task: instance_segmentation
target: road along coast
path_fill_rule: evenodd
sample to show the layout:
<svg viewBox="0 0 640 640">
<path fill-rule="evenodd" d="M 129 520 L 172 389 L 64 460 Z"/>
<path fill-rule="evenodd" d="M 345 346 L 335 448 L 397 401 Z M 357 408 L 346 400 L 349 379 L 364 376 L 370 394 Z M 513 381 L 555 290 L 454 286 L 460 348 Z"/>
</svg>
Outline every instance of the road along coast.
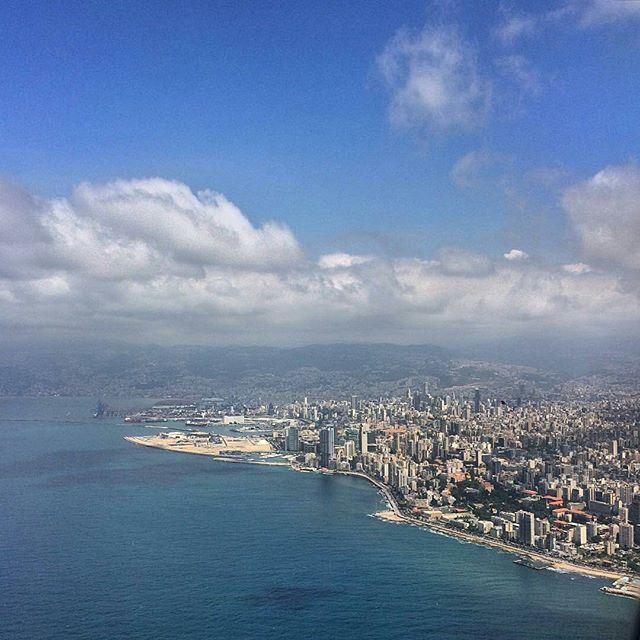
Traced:
<svg viewBox="0 0 640 640">
<path fill-rule="evenodd" d="M 340 471 L 336 474 L 358 477 L 368 480 L 382 492 L 390 508 L 389 510 L 376 515 L 386 520 L 397 522 L 403 522 L 428 528 L 434 531 L 472 543 L 492 548 L 547 564 L 550 568 L 558 571 L 578 573 L 582 575 L 618 581 L 626 575 L 619 572 L 587 566 L 551 557 L 547 555 L 526 549 L 497 540 L 472 534 L 449 527 L 434 520 L 428 521 L 421 519 L 415 518 L 403 512 L 389 487 L 365 473 Z"/>
</svg>

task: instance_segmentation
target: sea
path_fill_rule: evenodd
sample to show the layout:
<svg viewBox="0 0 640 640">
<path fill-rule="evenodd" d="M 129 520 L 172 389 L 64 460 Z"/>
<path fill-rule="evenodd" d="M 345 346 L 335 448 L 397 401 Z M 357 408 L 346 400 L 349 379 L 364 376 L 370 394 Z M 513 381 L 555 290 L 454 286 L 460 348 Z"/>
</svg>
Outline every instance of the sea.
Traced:
<svg viewBox="0 0 640 640">
<path fill-rule="evenodd" d="M 514 556 L 403 524 L 390 523 L 370 516 L 386 506 L 376 489 L 363 479 L 300 473 L 284 468 L 224 463 L 207 457 L 150 449 L 126 442 L 122 436 L 154 433 L 143 425 L 124 424 L 119 418 L 92 419 L 96 398 L 0 398 L 0 640 L 77 640 L 128 639 L 134 640 L 293 639 L 545 639 L 622 640 L 631 636 L 638 607 L 634 601 L 601 593 L 605 581 L 546 570 L 538 571 L 513 564 Z M 149 399 L 123 401 L 128 406 L 148 407 Z"/>
</svg>

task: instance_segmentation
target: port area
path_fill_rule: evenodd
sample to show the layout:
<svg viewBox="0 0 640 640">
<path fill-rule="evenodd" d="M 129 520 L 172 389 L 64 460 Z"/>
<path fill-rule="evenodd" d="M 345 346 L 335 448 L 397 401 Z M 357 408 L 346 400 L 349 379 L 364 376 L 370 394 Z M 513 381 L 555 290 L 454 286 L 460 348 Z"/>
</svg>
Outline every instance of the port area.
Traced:
<svg viewBox="0 0 640 640">
<path fill-rule="evenodd" d="M 636 599 L 640 599 L 640 578 L 636 577 L 624 576 L 615 581 L 611 586 L 607 586 L 601 587 L 601 591 L 608 594 L 621 596 Z"/>
</svg>

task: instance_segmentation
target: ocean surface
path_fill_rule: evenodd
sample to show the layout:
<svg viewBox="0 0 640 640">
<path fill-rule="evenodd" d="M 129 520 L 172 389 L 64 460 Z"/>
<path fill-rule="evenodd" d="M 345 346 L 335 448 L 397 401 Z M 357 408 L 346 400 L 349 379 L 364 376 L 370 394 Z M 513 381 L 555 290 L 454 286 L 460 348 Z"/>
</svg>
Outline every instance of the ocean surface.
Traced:
<svg viewBox="0 0 640 640">
<path fill-rule="evenodd" d="M 384 506 L 374 487 L 361 479 L 297 473 L 287 469 L 223 463 L 208 458 L 144 448 L 122 440 L 124 435 L 147 435 L 153 431 L 138 425 L 126 425 L 117 419 L 93 420 L 94 399 L 45 398 L 41 399 L 0 399 L 0 638 L 14 640 L 133 639 L 137 640 L 216 639 L 402 639 L 623 639 L 630 637 L 636 603 L 599 592 L 604 581 L 549 571 L 536 571 L 515 565 L 512 556 L 405 525 L 392 524 L 368 516 Z M 125 406 L 146 406 L 148 402 L 128 401 Z"/>
</svg>

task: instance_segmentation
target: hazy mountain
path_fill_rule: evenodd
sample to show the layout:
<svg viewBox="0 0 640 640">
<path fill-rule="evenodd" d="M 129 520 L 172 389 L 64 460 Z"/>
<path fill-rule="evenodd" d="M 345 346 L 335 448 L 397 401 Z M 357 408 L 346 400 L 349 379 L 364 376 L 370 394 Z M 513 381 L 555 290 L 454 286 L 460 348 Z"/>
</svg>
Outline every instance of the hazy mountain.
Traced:
<svg viewBox="0 0 640 640">
<path fill-rule="evenodd" d="M 169 347 L 114 344 L 96 345 L 69 344 L 65 345 L 5 345 L 0 351 L 0 395 L 32 395 L 47 394 L 107 396 L 148 395 L 210 395 L 282 401 L 308 396 L 312 398 L 383 395 L 400 392 L 408 386 L 419 387 L 427 380 L 432 390 L 463 389 L 477 386 L 505 396 L 517 396 L 523 388 L 545 390 L 579 377 L 588 376 L 590 386 L 601 375 L 624 377 L 631 375 L 638 360 L 629 352 L 600 352 L 600 358 L 579 358 L 580 365 L 572 371 L 559 346 L 556 352 L 555 368 L 550 366 L 535 367 L 523 349 L 490 346 L 455 354 L 434 345 L 336 344 L 286 348 L 264 347 L 212 347 L 190 346 Z M 536 356 L 541 365 L 553 364 L 553 358 L 540 349 Z"/>
</svg>

